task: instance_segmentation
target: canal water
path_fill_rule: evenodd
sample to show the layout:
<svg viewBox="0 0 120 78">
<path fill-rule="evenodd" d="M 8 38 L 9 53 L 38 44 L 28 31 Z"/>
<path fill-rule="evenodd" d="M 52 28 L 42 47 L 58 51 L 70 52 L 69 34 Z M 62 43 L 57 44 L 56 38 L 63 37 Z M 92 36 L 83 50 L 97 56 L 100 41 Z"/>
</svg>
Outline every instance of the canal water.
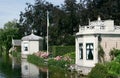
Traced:
<svg viewBox="0 0 120 78">
<path fill-rule="evenodd" d="M 13 57 L 6 56 L 2 57 L 4 56 L 0 57 L 0 78 L 85 78 L 83 77 L 82 77 L 77 73 L 70 72 L 57 69 L 52 68 L 48 69 L 47 67 L 39 67 L 35 65 L 30 63 L 25 59 L 17 59 Z"/>
</svg>

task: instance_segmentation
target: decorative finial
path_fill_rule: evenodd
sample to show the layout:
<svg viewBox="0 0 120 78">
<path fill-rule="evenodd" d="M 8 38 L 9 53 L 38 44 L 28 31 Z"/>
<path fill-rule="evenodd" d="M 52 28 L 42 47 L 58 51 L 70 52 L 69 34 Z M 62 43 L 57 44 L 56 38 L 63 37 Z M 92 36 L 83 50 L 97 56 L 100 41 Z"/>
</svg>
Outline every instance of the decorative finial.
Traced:
<svg viewBox="0 0 120 78">
<path fill-rule="evenodd" d="M 101 17 L 99 15 L 98 17 L 98 21 L 101 21 Z"/>
<path fill-rule="evenodd" d="M 34 32 L 34 30 L 32 30 L 32 35 Z"/>
<path fill-rule="evenodd" d="M 79 25 L 79 29 L 81 27 L 80 23 Z"/>
<path fill-rule="evenodd" d="M 27 34 L 27 32 L 24 32 L 25 37 Z"/>
</svg>

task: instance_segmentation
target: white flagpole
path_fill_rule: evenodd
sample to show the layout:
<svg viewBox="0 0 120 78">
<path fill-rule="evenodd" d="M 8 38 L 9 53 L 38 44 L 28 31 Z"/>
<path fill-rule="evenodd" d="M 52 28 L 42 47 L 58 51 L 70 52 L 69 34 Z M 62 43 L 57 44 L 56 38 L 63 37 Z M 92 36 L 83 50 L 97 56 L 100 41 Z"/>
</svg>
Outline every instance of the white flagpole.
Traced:
<svg viewBox="0 0 120 78">
<path fill-rule="evenodd" d="M 49 25 L 49 12 L 47 10 L 47 55 L 49 52 L 49 38 L 48 40 L 49 36 L 48 37 L 49 34 L 49 29 L 48 31 Z"/>
</svg>

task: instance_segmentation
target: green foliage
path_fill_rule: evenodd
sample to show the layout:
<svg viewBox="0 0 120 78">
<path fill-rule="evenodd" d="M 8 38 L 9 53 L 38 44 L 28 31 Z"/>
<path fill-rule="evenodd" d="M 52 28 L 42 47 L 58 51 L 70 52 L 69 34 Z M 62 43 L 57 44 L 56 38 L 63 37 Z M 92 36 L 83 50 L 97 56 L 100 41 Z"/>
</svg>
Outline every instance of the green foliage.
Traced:
<svg viewBox="0 0 120 78">
<path fill-rule="evenodd" d="M 50 46 L 51 53 L 52 51 L 53 56 L 58 56 L 63 55 L 70 52 L 75 52 L 75 46 L 52 46 L 51 48 Z"/>
<path fill-rule="evenodd" d="M 81 0 L 78 2 L 75 1 L 77 0 L 65 0 L 63 5 L 61 6 L 63 7 L 55 6 L 52 4 L 43 0 L 35 0 L 35 3 L 33 4 L 28 3 L 26 4 L 27 6 L 25 9 L 25 11 L 20 13 L 20 17 L 19 21 L 21 26 L 18 27 L 21 33 L 24 34 L 24 32 L 27 32 L 27 34 L 30 34 L 32 29 L 34 29 L 36 30 L 36 34 L 45 37 L 46 35 L 47 22 L 46 19 L 46 13 L 47 9 L 50 13 L 49 14 L 50 21 L 49 34 L 50 39 L 49 41 L 50 45 L 69 45 L 74 44 L 74 38 L 71 37 L 74 35 L 77 31 L 78 33 L 79 27 L 79 23 L 80 25 L 84 25 L 88 24 L 88 18 L 90 18 L 92 20 L 96 20 L 99 14 L 102 18 L 103 19 L 111 19 L 115 20 L 115 24 L 120 25 L 120 20 L 119 16 L 120 16 L 119 12 L 120 12 L 119 6 L 120 2 L 119 0 L 108 0 L 110 1 L 104 0 Z"/>
<path fill-rule="evenodd" d="M 107 78 L 108 72 L 106 67 L 102 64 L 98 64 L 100 63 L 96 64 L 96 65 L 91 71 L 88 75 L 88 78 Z"/>
<path fill-rule="evenodd" d="M 67 57 L 71 59 L 70 63 L 73 64 L 75 64 L 75 52 L 71 52 L 66 54 L 65 53 L 64 57 Z"/>
<path fill-rule="evenodd" d="M 117 55 L 117 56 L 113 61 L 105 63 L 106 64 L 96 64 L 96 65 L 89 74 L 88 77 L 89 78 L 97 78 L 95 77 L 100 78 L 118 78 L 120 75 L 120 55 Z"/>
<path fill-rule="evenodd" d="M 120 63 L 119 63 L 115 61 L 111 61 L 113 62 L 109 62 L 106 66 L 107 68 L 109 73 L 117 76 L 118 75 L 120 75 Z"/>
<path fill-rule="evenodd" d="M 110 55 L 112 60 L 119 55 L 120 55 L 120 50 L 114 48 L 114 49 L 110 51 Z"/>
<path fill-rule="evenodd" d="M 100 44 L 98 47 L 98 54 L 99 62 L 103 62 L 102 61 L 104 62 L 104 55 L 105 53 L 102 47 L 101 46 Z"/>
<path fill-rule="evenodd" d="M 120 50 L 116 49 L 112 49 L 114 50 L 111 50 L 111 55 L 114 55 L 115 57 L 120 54 Z"/>
<path fill-rule="evenodd" d="M 120 54 L 118 55 L 117 56 L 115 59 L 116 62 L 120 63 Z"/>
<path fill-rule="evenodd" d="M 20 58 L 21 56 L 21 52 L 11 52 L 11 53 L 13 57 L 17 57 Z"/>
<path fill-rule="evenodd" d="M 46 61 L 44 59 L 34 55 L 28 55 L 27 59 L 29 62 L 39 66 L 42 66 L 46 64 L 44 62 Z"/>
<path fill-rule="evenodd" d="M 71 59 L 75 59 L 75 52 L 72 52 L 68 53 L 64 55 L 65 57 L 69 56 Z"/>
<path fill-rule="evenodd" d="M 12 38 L 18 38 L 19 34 L 18 33 L 17 22 L 15 21 L 11 21 L 7 23 L 6 23 L 3 29 L 0 29 L 0 45 L 1 43 L 0 47 L 1 53 L 3 51 L 8 53 L 8 52 L 12 45 Z"/>
<path fill-rule="evenodd" d="M 63 6 L 60 8 L 59 6 L 55 6 L 52 4 L 43 0 L 35 0 L 35 4 L 31 4 L 29 3 L 25 4 L 28 6 L 25 9 L 25 11 L 20 13 L 20 17 L 19 21 L 21 26 L 17 27 L 19 28 L 21 33 L 27 32 L 25 33 L 30 34 L 32 29 L 36 30 L 36 33 L 35 34 L 45 37 L 46 35 L 47 26 L 46 23 L 47 25 L 46 16 L 47 14 L 46 13 L 47 9 L 49 12 L 49 17 L 50 21 L 49 34 L 50 38 L 49 39 L 49 43 L 52 45 L 72 45 L 76 42 L 74 42 L 75 37 L 73 35 L 77 32 L 79 28 L 78 28 L 79 23 L 79 19 L 78 14 L 79 16 L 78 10 L 77 12 L 78 8 L 77 5 L 76 0 L 66 0 L 64 6 Z"/>
<path fill-rule="evenodd" d="M 36 65 L 40 66 L 44 66 L 48 65 L 49 67 L 53 67 L 62 69 L 66 69 L 70 63 L 69 61 L 61 60 L 48 59 L 46 62 L 44 59 L 34 55 L 29 55 L 27 59 L 28 61 Z"/>
<path fill-rule="evenodd" d="M 48 66 L 56 67 L 61 68 L 63 69 L 64 67 L 64 69 L 67 68 L 70 63 L 67 61 L 63 60 L 59 60 L 49 59 L 48 62 Z"/>
</svg>

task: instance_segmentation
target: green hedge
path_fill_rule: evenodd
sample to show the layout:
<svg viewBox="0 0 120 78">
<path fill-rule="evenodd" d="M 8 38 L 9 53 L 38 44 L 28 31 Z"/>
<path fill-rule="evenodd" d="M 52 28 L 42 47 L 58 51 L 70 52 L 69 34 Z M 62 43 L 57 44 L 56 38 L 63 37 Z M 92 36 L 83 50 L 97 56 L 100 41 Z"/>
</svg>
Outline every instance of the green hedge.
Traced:
<svg viewBox="0 0 120 78">
<path fill-rule="evenodd" d="M 53 59 L 48 59 L 48 61 L 49 62 L 45 63 L 45 59 L 39 57 L 34 55 L 28 55 L 27 59 L 29 62 L 34 64 L 38 66 L 43 66 L 54 67 L 62 69 L 66 69 L 70 64 L 70 62 L 69 61 L 59 60 L 58 61 Z"/>
<path fill-rule="evenodd" d="M 97 63 L 99 64 L 95 64 L 97 65 L 93 68 L 92 69 L 90 73 L 88 74 L 88 78 L 107 78 L 108 74 L 108 73 L 107 69 L 105 65 L 101 64 Z"/>
<path fill-rule="evenodd" d="M 48 62 L 48 66 L 51 67 L 58 67 L 64 69 L 62 68 L 66 69 L 67 69 L 67 68 L 70 64 L 70 62 L 64 60 L 60 60 L 58 61 L 53 59 L 49 59 Z"/>
<path fill-rule="evenodd" d="M 75 46 L 51 46 L 49 49 L 49 51 L 54 55 L 52 56 L 56 56 L 61 55 L 61 56 L 66 54 L 70 52 L 75 52 Z"/>
<path fill-rule="evenodd" d="M 42 58 L 38 57 L 34 55 L 28 55 L 27 59 L 29 62 L 39 66 L 44 66 L 46 64 L 44 62 L 46 61 Z"/>
</svg>

